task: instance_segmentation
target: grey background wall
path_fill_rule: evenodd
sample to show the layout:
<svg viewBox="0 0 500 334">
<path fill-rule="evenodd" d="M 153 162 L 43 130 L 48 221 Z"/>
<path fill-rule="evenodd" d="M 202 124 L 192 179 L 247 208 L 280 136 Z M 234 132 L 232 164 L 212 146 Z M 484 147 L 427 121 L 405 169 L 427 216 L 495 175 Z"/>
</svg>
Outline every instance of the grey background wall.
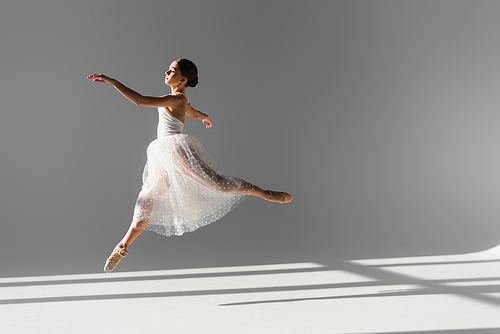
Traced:
<svg viewBox="0 0 500 334">
<path fill-rule="evenodd" d="M 166 238 L 146 231 L 133 245 L 129 257 L 118 267 L 119 271 L 311 261 L 324 263 L 346 259 L 471 252 L 497 246 L 499 238 L 500 156 L 499 70 L 500 48 L 498 41 L 500 3 L 493 1 L 243 1 L 42 1 L 3 1 L 0 10 L 0 155 L 1 159 L 0 180 L 0 276 L 100 272 L 106 258 L 127 229 L 140 186 L 146 147 L 156 134 L 157 110 L 134 106 L 110 86 L 91 82 L 86 75 L 104 72 L 146 95 L 161 95 L 169 92 L 162 79 L 171 61 L 182 56 L 193 60 L 200 69 L 200 85 L 188 92 L 193 105 L 211 115 L 215 126 L 208 131 L 197 121 L 187 120 L 185 130 L 199 137 L 224 174 L 242 177 L 265 188 L 287 190 L 295 196 L 290 205 L 276 205 L 251 197 L 218 223 L 181 237 Z"/>
</svg>

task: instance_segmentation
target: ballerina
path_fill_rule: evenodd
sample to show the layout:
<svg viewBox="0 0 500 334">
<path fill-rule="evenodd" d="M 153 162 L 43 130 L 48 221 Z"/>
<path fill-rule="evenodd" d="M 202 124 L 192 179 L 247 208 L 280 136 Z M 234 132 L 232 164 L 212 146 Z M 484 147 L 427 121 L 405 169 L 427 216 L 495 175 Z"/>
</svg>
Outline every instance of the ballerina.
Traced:
<svg viewBox="0 0 500 334">
<path fill-rule="evenodd" d="M 293 199 L 289 193 L 262 189 L 244 180 L 219 174 L 216 166 L 195 136 L 182 133 L 186 114 L 194 119 L 202 120 L 207 129 L 212 127 L 212 121 L 208 115 L 192 107 L 185 93 L 187 87 L 195 87 L 198 82 L 198 73 L 196 65 L 188 59 L 179 59 L 172 62 L 165 74 L 165 84 L 171 87 L 171 93 L 160 97 L 144 96 L 122 84 L 117 80 L 102 74 L 92 74 L 87 77 L 96 82 L 111 84 L 124 96 L 137 105 L 157 108 L 159 115 L 157 137 L 147 148 L 147 161 L 143 174 L 143 185 L 136 202 L 132 222 L 126 234 L 114 249 L 105 264 L 104 271 L 108 273 L 114 270 L 119 261 L 127 256 L 129 246 L 145 229 L 165 236 L 178 235 L 196 230 L 221 218 L 248 196 L 256 196 L 272 202 L 287 203 Z"/>
</svg>

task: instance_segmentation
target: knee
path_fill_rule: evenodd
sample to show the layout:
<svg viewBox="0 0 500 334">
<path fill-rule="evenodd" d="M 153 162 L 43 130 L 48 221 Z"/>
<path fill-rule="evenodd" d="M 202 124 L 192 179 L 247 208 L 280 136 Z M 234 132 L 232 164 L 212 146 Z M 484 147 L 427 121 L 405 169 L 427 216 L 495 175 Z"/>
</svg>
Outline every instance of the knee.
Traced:
<svg viewBox="0 0 500 334">
<path fill-rule="evenodd" d="M 132 224 L 132 228 L 135 230 L 139 230 L 141 231 L 145 229 L 145 228 L 148 224 L 148 220 L 147 219 L 143 219 L 139 218 L 134 220 Z"/>
<path fill-rule="evenodd" d="M 140 197 L 137 201 L 134 211 L 132 226 L 133 228 L 142 229 L 146 226 L 149 220 L 154 204 L 154 200 L 148 198 L 144 198 Z"/>
<path fill-rule="evenodd" d="M 143 195 L 138 197 L 136 204 L 136 208 L 137 207 L 143 210 L 147 209 L 153 206 L 154 203 L 156 199 L 155 197 L 151 196 L 147 195 Z"/>
</svg>

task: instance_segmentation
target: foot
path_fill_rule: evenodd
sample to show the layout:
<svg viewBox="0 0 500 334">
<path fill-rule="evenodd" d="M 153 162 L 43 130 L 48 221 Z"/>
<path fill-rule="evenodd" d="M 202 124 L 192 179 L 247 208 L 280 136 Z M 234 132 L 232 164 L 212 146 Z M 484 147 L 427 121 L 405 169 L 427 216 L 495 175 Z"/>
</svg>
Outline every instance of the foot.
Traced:
<svg viewBox="0 0 500 334">
<path fill-rule="evenodd" d="M 121 259 L 126 257 L 128 253 L 128 252 L 123 245 L 117 245 L 110 256 L 107 260 L 104 269 L 105 272 L 108 273 L 112 272 L 115 268 Z"/>
<path fill-rule="evenodd" d="M 289 194 L 285 192 L 280 192 L 268 190 L 266 191 L 269 195 L 270 193 L 270 198 L 266 200 L 273 202 L 284 203 L 288 203 L 292 201 L 292 195 Z"/>
</svg>

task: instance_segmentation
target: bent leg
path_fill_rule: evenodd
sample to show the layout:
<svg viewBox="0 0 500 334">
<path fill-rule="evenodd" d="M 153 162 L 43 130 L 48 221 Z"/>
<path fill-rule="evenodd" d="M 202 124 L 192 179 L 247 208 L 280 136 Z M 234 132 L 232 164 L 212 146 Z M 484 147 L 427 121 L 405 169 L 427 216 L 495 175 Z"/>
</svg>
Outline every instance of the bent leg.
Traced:
<svg viewBox="0 0 500 334">
<path fill-rule="evenodd" d="M 150 170 L 148 177 L 137 199 L 131 224 L 127 232 L 117 247 L 127 250 L 132 243 L 144 230 L 148 224 L 150 219 L 154 204 L 159 197 L 163 194 L 165 189 L 169 187 L 168 174 L 161 168 L 155 168 L 154 170 Z"/>
<path fill-rule="evenodd" d="M 137 201 L 134 211 L 133 219 L 131 224 L 127 232 L 119 244 L 123 249 L 127 250 L 132 243 L 144 230 L 148 224 L 149 220 L 155 200 L 154 198 L 144 196 L 140 196 Z"/>
<path fill-rule="evenodd" d="M 107 260 L 104 269 L 108 273 L 112 272 L 120 260 L 128 255 L 128 248 L 131 244 L 142 232 L 148 224 L 152 212 L 153 206 L 158 197 L 163 193 L 160 189 L 151 186 L 151 182 L 145 184 L 151 187 L 143 187 L 143 188 L 137 200 L 135 208 L 132 222 L 127 232 L 123 238 L 114 249 L 110 256 Z"/>
</svg>

